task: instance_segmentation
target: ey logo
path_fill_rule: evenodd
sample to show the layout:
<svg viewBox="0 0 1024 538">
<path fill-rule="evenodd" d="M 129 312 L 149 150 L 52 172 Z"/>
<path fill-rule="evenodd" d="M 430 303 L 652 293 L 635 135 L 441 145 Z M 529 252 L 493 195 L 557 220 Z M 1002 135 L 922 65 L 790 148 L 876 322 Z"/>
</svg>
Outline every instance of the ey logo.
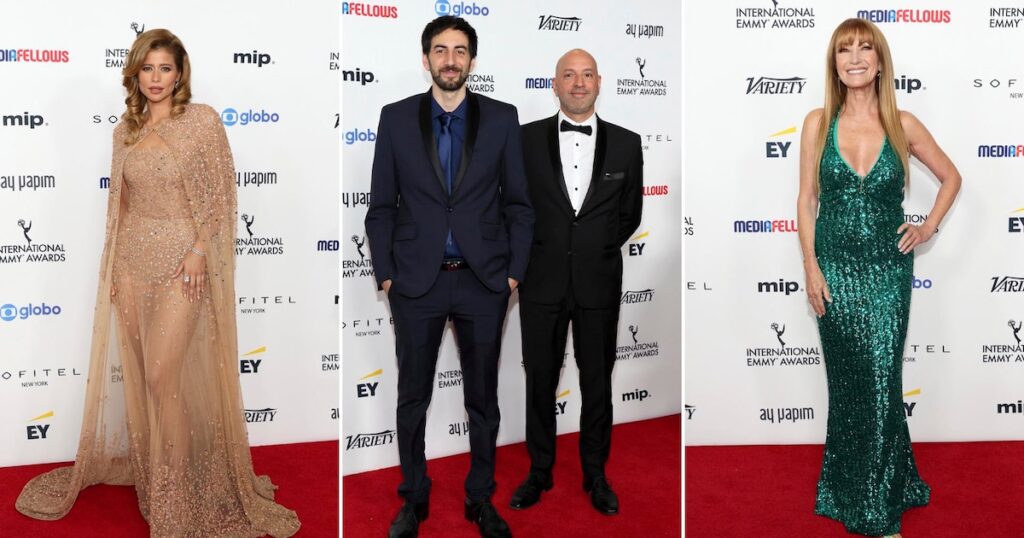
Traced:
<svg viewBox="0 0 1024 538">
<path fill-rule="evenodd" d="M 629 244 L 629 256 L 642 256 L 645 246 L 645 242 L 638 242 L 639 240 L 647 238 L 649 235 L 649 231 L 644 231 L 631 239 L 632 243 Z"/>
<path fill-rule="evenodd" d="M 786 158 L 788 155 L 788 151 L 792 145 L 792 141 L 772 141 L 770 140 L 766 142 L 766 158 Z M 787 135 L 795 134 L 798 129 L 794 126 L 769 135 L 769 138 L 775 138 Z"/>
<path fill-rule="evenodd" d="M 266 346 L 262 346 L 252 350 L 242 355 L 243 358 L 240 359 L 240 373 L 244 374 L 251 373 L 257 373 L 263 359 L 253 358 L 244 358 L 247 357 L 254 357 L 266 352 Z"/>
<path fill-rule="evenodd" d="M 31 424 L 27 426 L 27 440 L 33 440 L 46 439 L 50 424 Z M 29 422 L 38 422 L 48 418 L 52 418 L 54 414 L 53 410 L 29 420 Z"/>
<path fill-rule="evenodd" d="M 1013 216 L 1009 217 L 1008 230 L 1009 233 L 1024 233 L 1024 207 L 1012 211 L 1012 213 L 1021 214 L 1021 216 Z"/>
<path fill-rule="evenodd" d="M 383 369 L 378 369 L 359 379 L 360 383 L 357 384 L 357 398 L 371 397 L 375 396 L 376 392 L 379 385 L 379 381 L 370 382 L 366 380 L 383 375 Z"/>
<path fill-rule="evenodd" d="M 556 396 L 555 409 L 555 416 L 563 415 L 566 409 L 566 405 L 568 402 L 565 398 L 570 394 L 570 390 L 566 389 L 560 393 Z"/>
<path fill-rule="evenodd" d="M 910 402 L 904 401 L 904 407 L 906 415 L 908 418 L 913 416 L 914 409 L 916 406 L 917 402 Z M 906 398 L 912 396 L 919 396 L 921 393 L 921 389 L 920 388 L 909 391 L 903 394 L 903 397 Z"/>
</svg>

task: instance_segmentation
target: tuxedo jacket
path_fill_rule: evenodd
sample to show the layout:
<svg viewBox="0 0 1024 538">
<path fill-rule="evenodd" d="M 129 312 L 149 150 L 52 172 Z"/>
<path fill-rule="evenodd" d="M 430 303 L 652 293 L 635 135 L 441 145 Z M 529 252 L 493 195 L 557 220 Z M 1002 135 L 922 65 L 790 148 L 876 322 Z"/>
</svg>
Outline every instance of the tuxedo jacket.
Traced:
<svg viewBox="0 0 1024 538">
<path fill-rule="evenodd" d="M 574 214 L 563 176 L 559 144 L 558 114 L 551 117 L 524 125 L 522 129 L 530 196 L 536 215 L 536 222 L 526 281 L 520 288 L 520 300 L 546 304 L 556 304 L 562 301 L 571 284 L 575 302 L 584 308 L 606 308 L 616 306 L 621 296 L 622 267 L 621 248 L 639 226 L 642 209 L 643 159 L 640 138 L 636 133 L 597 118 L 596 142 L 591 183 L 578 214 Z"/>
<path fill-rule="evenodd" d="M 455 173 L 452 192 L 448 193 L 437 150 L 431 115 L 432 93 L 428 91 L 385 106 L 381 111 L 371 176 L 371 198 L 365 220 L 365 226 L 378 287 L 385 280 L 392 279 L 391 291 L 415 298 L 426 293 L 436 280 L 443 259 L 447 234 L 450 229 L 469 267 L 486 287 L 496 292 L 508 289 L 508 277 L 524 281 L 535 216 L 528 197 L 517 111 L 512 105 L 468 92 L 468 119 L 459 168 Z"/>
</svg>

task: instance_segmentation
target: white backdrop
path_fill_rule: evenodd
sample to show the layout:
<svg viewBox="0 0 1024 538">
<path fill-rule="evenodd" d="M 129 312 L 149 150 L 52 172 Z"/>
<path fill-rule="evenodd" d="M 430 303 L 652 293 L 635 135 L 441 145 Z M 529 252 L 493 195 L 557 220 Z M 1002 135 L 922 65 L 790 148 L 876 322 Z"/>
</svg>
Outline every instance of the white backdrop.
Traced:
<svg viewBox="0 0 1024 538">
<path fill-rule="evenodd" d="M 686 2 L 686 30 L 688 50 L 685 240 L 686 256 L 686 440 L 689 445 L 823 443 L 827 416 L 827 389 L 816 324 L 807 303 L 796 224 L 800 127 L 807 112 L 822 105 L 825 50 L 833 29 L 845 18 L 863 16 L 879 24 L 892 49 L 899 107 L 917 115 L 958 167 L 964 179 L 960 197 L 932 241 L 916 250 L 914 287 L 904 367 L 904 401 L 914 441 L 1024 439 L 1024 331 L 1014 332 L 1024 318 L 1024 220 L 1024 136 L 1024 68 L 1006 55 L 1024 48 L 1023 13 L 994 2 L 902 0 L 872 3 L 801 0 L 780 0 L 776 11 L 769 0 L 732 0 L 725 2 Z M 919 162 L 911 161 L 911 191 L 903 206 L 908 222 L 921 223 L 933 204 L 939 183 Z M 797 364 L 759 364 L 759 350 L 779 348 L 781 339 Z M 772 233 L 737 232 L 737 221 L 772 221 Z M 993 144 L 997 154 L 1009 157 L 983 157 Z"/>
<path fill-rule="evenodd" d="M 343 188 L 342 192 L 343 348 L 343 474 L 396 465 L 399 457 L 394 441 L 397 372 L 390 312 L 384 295 L 376 291 L 363 224 L 370 182 L 374 140 L 381 106 L 427 90 L 431 80 L 421 65 L 420 35 L 425 25 L 439 14 L 463 15 L 478 32 L 479 48 L 475 71 L 468 83 L 472 90 L 517 105 L 521 124 L 547 117 L 557 112 L 558 103 L 549 86 L 557 59 L 570 48 L 585 48 L 595 56 L 603 81 L 596 111 L 604 119 L 640 133 L 645 147 L 645 192 L 643 221 L 635 236 L 624 249 L 624 290 L 644 301 L 622 305 L 618 334 L 620 353 L 613 377 L 615 423 L 680 413 L 680 237 L 678 225 L 681 219 L 680 110 L 682 99 L 680 5 L 675 1 L 644 2 L 643 10 L 624 2 L 575 0 L 552 3 L 539 0 L 454 2 L 429 0 L 389 1 L 350 5 L 343 17 Z M 447 330 L 442 343 L 431 407 L 428 413 L 426 448 L 428 458 L 469 451 L 459 365 L 452 330 Z M 517 295 L 513 298 L 505 329 L 499 381 L 499 397 L 502 419 L 498 440 L 500 446 L 525 439 L 524 391 Z M 559 433 L 577 431 L 580 401 L 577 371 L 569 343 L 557 400 Z M 633 90 L 637 80 L 652 94 L 620 94 L 619 87 Z"/>
<path fill-rule="evenodd" d="M 0 23 L 0 148 L 0 430 L 5 449 L 0 454 L 0 466 L 72 459 L 77 448 L 106 205 L 112 131 L 125 107 L 120 68 L 138 30 L 166 27 L 180 36 L 191 56 L 194 102 L 208 104 L 222 113 L 239 176 L 238 237 L 248 237 L 245 214 L 254 239 L 264 238 L 282 248 L 255 255 L 246 246 L 237 258 L 239 365 L 252 445 L 337 439 L 337 418 L 337 196 L 338 18 L 336 2 L 320 1 L 287 5 L 273 1 L 173 2 L 122 0 L 93 4 L 64 0 L 48 2 L 7 2 Z M 9 253 L 29 240 L 56 255 L 40 261 Z"/>
</svg>

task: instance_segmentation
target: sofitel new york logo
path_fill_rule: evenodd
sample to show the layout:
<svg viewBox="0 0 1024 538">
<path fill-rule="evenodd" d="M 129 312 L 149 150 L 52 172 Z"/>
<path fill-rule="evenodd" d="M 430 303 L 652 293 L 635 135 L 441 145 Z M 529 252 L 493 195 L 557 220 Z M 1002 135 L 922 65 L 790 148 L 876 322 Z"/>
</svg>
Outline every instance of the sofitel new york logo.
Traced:
<svg viewBox="0 0 1024 538">
<path fill-rule="evenodd" d="M 786 331 L 786 325 L 773 322 L 769 327 L 780 345 L 776 347 L 746 348 L 746 363 L 748 367 L 775 366 L 821 365 L 821 353 L 817 347 L 805 346 L 789 346 L 783 337 Z"/>
<path fill-rule="evenodd" d="M 354 449 L 364 448 L 388 444 L 392 444 L 395 440 L 396 430 L 386 430 L 376 433 L 362 433 L 346 436 L 346 451 Z"/>
<path fill-rule="evenodd" d="M 0 263 L 37 263 L 60 262 L 66 261 L 64 243 L 44 243 L 34 242 L 30 233 L 33 227 L 33 222 L 22 219 L 18 219 L 17 225 L 21 230 L 25 244 L 12 244 L 0 245 Z"/>
<path fill-rule="evenodd" d="M 242 214 L 241 219 L 245 225 L 246 237 L 241 234 L 236 238 L 235 245 L 236 255 L 282 255 L 284 251 L 283 239 L 279 236 L 262 236 L 254 234 L 253 230 L 253 226 L 255 222 L 256 215 Z"/>
<path fill-rule="evenodd" d="M 778 0 L 770 0 L 773 6 L 767 7 L 768 0 L 762 0 L 757 7 L 736 7 L 736 29 L 809 29 L 815 27 L 815 15 L 812 7 L 800 7 L 780 6 Z"/>
<path fill-rule="evenodd" d="M 616 351 L 616 361 L 642 358 L 657 357 L 659 354 L 659 343 L 655 340 L 648 341 L 637 338 L 640 331 L 639 325 L 629 325 L 628 328 L 631 334 L 632 344 L 617 346 Z"/>
<path fill-rule="evenodd" d="M 28 190 L 35 191 L 42 189 L 51 189 L 55 188 L 55 176 L 49 175 L 22 174 L 20 175 L 0 176 L 0 190 L 9 190 L 12 192 L 18 191 L 19 192 Z"/>
<path fill-rule="evenodd" d="M 110 68 L 123 69 L 129 48 L 114 47 L 105 49 L 105 67 Z M 130 27 L 134 35 L 133 39 L 136 38 L 145 31 L 145 24 L 141 24 L 136 22 L 131 22 Z"/>
<path fill-rule="evenodd" d="M 1008 328 L 1015 342 L 1014 344 L 988 344 L 982 345 L 982 363 L 1024 363 L 1024 344 L 1021 339 L 1024 337 L 1021 333 L 1022 327 L 1024 327 L 1024 321 L 1009 319 L 1007 323 Z"/>
<path fill-rule="evenodd" d="M 617 95 L 663 96 L 667 95 L 667 84 L 665 79 L 659 79 L 649 78 L 645 72 L 647 64 L 646 59 L 638 57 L 635 60 L 638 70 L 639 78 L 617 78 Z"/>
<path fill-rule="evenodd" d="M 360 259 L 351 258 L 342 260 L 342 274 L 343 278 L 363 277 L 373 276 L 373 272 L 372 261 L 368 255 L 365 236 L 354 235 L 349 238 L 355 246 L 355 250 Z"/>
</svg>

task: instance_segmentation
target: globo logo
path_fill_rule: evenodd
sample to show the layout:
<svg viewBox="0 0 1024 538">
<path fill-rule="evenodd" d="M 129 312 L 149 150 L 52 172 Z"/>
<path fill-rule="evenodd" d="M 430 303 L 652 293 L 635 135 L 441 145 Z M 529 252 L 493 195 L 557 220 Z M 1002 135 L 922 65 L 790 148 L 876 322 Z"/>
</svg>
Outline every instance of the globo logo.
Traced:
<svg viewBox="0 0 1024 538">
<path fill-rule="evenodd" d="M 932 280 L 928 279 L 919 279 L 915 276 L 913 279 L 913 289 L 918 289 L 922 288 L 926 289 L 930 289 L 933 285 Z"/>
<path fill-rule="evenodd" d="M 27 319 L 33 316 L 39 316 L 60 315 L 62 308 L 57 305 L 48 305 L 45 303 L 38 305 L 29 304 L 25 306 L 18 307 L 10 303 L 0 306 L 0 318 L 4 321 L 12 321 L 15 319 Z"/>
<path fill-rule="evenodd" d="M 371 129 L 367 129 L 364 131 L 357 128 L 344 133 L 344 140 L 347 145 L 351 145 L 357 142 L 374 142 L 377 137 L 376 133 Z"/>
<path fill-rule="evenodd" d="M 235 108 L 227 108 L 222 111 L 221 116 L 222 123 L 226 126 L 233 126 L 237 124 L 244 126 L 250 123 L 275 123 L 279 121 L 279 114 L 275 113 L 269 113 L 265 110 L 255 111 L 251 109 L 239 113 Z"/>
<path fill-rule="evenodd" d="M 438 16 L 450 15 L 458 17 L 466 15 L 485 16 L 489 16 L 489 8 L 485 6 L 478 6 L 475 2 L 468 4 L 462 2 L 453 4 L 449 3 L 448 0 L 438 0 L 435 3 L 435 11 Z"/>
</svg>

